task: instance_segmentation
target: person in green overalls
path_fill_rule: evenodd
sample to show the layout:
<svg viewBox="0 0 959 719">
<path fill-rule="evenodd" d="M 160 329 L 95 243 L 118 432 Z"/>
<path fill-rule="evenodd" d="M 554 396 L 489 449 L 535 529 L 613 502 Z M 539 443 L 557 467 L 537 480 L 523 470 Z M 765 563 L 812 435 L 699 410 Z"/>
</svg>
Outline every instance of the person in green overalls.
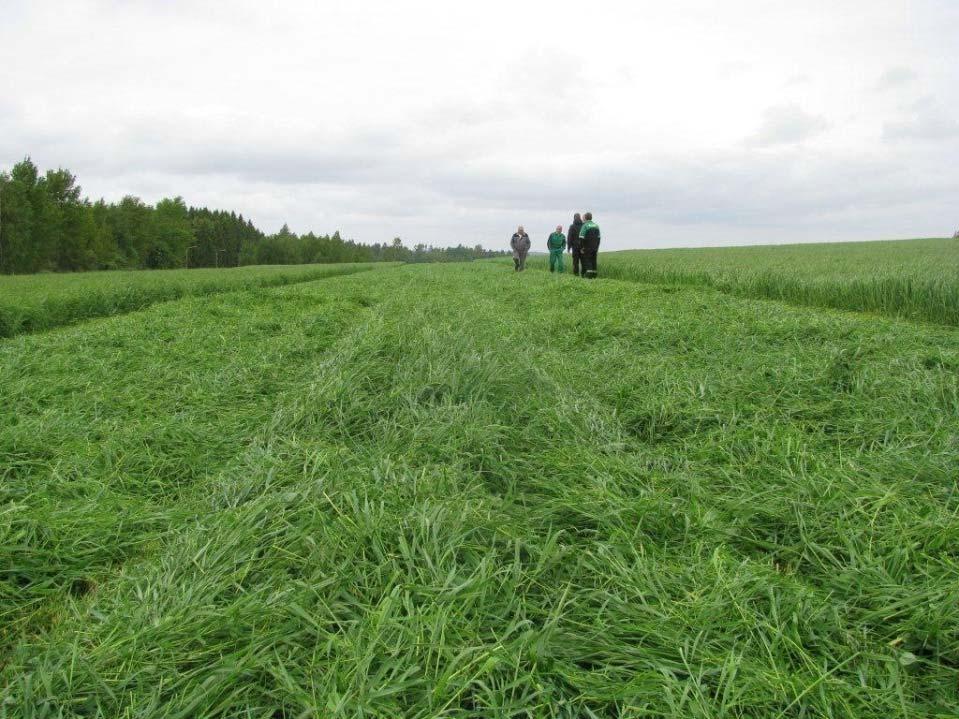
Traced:
<svg viewBox="0 0 959 719">
<path fill-rule="evenodd" d="M 555 231 L 549 235 L 547 246 L 549 250 L 549 266 L 550 272 L 557 271 L 561 273 L 565 272 L 564 261 L 564 252 L 566 245 L 566 237 L 563 233 L 562 225 L 556 227 Z"/>
<path fill-rule="evenodd" d="M 597 276 L 597 256 L 601 238 L 600 227 L 593 221 L 592 212 L 586 212 L 583 218 L 585 222 L 580 230 L 580 237 L 582 248 L 582 276 L 589 279 L 595 279 Z"/>
</svg>

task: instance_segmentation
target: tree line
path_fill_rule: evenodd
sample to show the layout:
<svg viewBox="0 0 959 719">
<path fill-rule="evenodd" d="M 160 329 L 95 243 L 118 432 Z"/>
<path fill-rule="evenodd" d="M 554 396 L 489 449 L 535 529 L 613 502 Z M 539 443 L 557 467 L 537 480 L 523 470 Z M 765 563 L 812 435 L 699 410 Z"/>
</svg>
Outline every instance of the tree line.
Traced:
<svg viewBox="0 0 959 719">
<path fill-rule="evenodd" d="M 342 238 L 337 231 L 331 235 L 295 234 L 285 225 L 277 234 L 267 235 L 238 213 L 187 206 L 181 197 L 165 198 L 151 206 L 131 195 L 115 203 L 85 199 L 74 175 L 65 169 L 49 170 L 43 175 L 28 157 L 7 172 L 0 172 L 0 273 L 22 273 L 108 269 L 149 269 L 199 267 L 224 267 L 255 264 L 292 264 L 389 261 L 422 262 L 463 261 L 506 254 L 485 250 L 479 245 L 438 248 L 421 244 L 406 248 L 398 236 L 389 243 L 364 244 Z"/>
</svg>

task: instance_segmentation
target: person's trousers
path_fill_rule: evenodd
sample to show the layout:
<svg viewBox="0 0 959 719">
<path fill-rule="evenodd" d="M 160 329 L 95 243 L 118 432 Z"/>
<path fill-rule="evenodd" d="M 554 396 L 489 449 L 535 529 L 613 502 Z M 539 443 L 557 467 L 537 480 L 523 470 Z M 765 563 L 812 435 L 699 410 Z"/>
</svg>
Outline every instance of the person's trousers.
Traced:
<svg viewBox="0 0 959 719">
<path fill-rule="evenodd" d="M 597 265 L 598 245 L 594 247 L 585 245 L 582 249 L 582 257 L 581 261 L 582 271 L 582 276 L 591 279 L 596 279 L 598 270 Z"/>
<path fill-rule="evenodd" d="M 525 269 L 525 265 L 527 254 L 526 252 L 520 252 L 513 256 L 514 262 L 514 267 L 515 271 L 521 271 Z"/>
<path fill-rule="evenodd" d="M 563 253 L 563 249 L 558 250 L 550 250 L 549 261 L 549 266 L 550 272 L 557 271 L 561 273 L 565 272 L 565 267 Z"/>
<path fill-rule="evenodd" d="M 573 274 L 579 276 L 581 273 L 581 258 L 582 254 L 580 248 L 576 248 L 574 247 L 571 252 L 572 256 L 572 262 Z"/>
</svg>

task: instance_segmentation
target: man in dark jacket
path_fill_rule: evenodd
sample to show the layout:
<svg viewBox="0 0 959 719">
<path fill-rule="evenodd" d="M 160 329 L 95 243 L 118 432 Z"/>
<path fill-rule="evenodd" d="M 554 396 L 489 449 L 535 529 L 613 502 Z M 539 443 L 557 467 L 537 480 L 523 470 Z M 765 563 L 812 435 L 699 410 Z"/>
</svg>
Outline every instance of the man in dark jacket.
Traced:
<svg viewBox="0 0 959 719">
<path fill-rule="evenodd" d="M 514 261 L 514 267 L 515 271 L 523 271 L 525 267 L 526 258 L 531 246 L 531 241 L 523 226 L 519 226 L 516 233 L 512 235 L 510 243 Z"/>
<path fill-rule="evenodd" d="M 583 223 L 579 213 L 575 213 L 573 222 L 569 227 L 567 235 L 567 248 L 572 256 L 573 274 L 579 276 L 581 272 L 581 242 L 579 237 L 579 233 Z"/>
<path fill-rule="evenodd" d="M 601 238 L 599 226 L 593 221 L 591 212 L 586 212 L 584 216 L 585 221 L 580 230 L 580 234 L 582 258 L 582 276 L 594 280 L 597 276 L 597 256 Z"/>
</svg>

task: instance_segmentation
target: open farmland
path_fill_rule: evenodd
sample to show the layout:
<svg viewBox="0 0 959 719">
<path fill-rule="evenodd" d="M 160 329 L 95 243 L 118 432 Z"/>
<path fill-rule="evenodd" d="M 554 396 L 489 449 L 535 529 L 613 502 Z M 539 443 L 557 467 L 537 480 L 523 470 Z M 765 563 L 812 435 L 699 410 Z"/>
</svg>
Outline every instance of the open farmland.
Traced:
<svg viewBox="0 0 959 719">
<path fill-rule="evenodd" d="M 144 308 L 156 303 L 182 298 L 257 287 L 277 286 L 366 270 L 373 266 L 369 263 L 317 265 L 267 265 L 222 269 L 119 271 L 55 274 L 0 276 L 0 338 L 71 324 L 82 320 L 119 314 Z"/>
<path fill-rule="evenodd" d="M 955 717 L 959 707 L 959 328 L 756 300 L 679 282 L 680 276 L 629 275 L 654 282 L 586 281 L 539 272 L 517 274 L 494 262 L 390 267 L 293 285 L 187 297 L 127 314 L 0 341 L 0 708 L 8 717 Z M 601 255 L 601 271 L 626 273 L 627 260 Z"/>
<path fill-rule="evenodd" d="M 959 326 L 959 239 L 926 239 L 872 242 L 626 251 L 602 254 L 601 274 L 609 277 L 647 282 L 692 284 L 711 287 L 740 296 L 775 299 L 806 305 L 872 312 Z"/>
</svg>

